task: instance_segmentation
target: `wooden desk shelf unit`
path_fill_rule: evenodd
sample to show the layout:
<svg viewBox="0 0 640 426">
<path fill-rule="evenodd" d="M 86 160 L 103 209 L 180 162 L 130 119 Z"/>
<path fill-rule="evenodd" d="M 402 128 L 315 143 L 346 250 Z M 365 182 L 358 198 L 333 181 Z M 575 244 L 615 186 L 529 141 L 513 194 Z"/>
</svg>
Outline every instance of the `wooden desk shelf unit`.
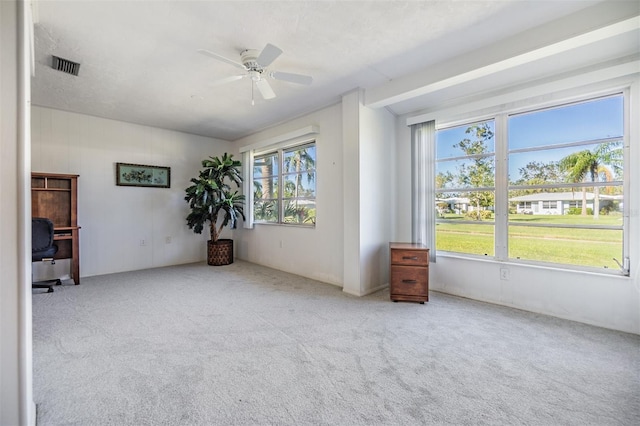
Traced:
<svg viewBox="0 0 640 426">
<path fill-rule="evenodd" d="M 54 259 L 71 259 L 71 276 L 76 284 L 80 284 L 79 259 L 79 232 L 80 228 L 77 223 L 77 185 L 78 175 L 42 173 L 33 172 L 31 179 L 32 217 L 43 217 L 48 218 L 54 223 L 54 242 L 59 247 Z"/>
<path fill-rule="evenodd" d="M 424 302 L 429 300 L 429 287 L 428 283 L 429 277 L 429 249 L 421 244 L 405 243 L 395 243 L 393 242 L 389 244 L 390 250 L 390 299 L 395 302 L 400 301 L 415 301 L 424 304 Z"/>
</svg>

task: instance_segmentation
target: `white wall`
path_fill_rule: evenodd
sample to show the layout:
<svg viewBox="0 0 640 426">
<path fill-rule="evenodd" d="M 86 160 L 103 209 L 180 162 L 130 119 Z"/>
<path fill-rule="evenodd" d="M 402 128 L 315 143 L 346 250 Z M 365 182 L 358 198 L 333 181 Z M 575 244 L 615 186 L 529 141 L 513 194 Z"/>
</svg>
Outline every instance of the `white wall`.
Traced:
<svg viewBox="0 0 640 426">
<path fill-rule="evenodd" d="M 625 202 L 630 203 L 630 252 L 632 276 L 628 277 L 564 270 L 555 268 L 521 265 L 515 263 L 468 259 L 457 256 L 438 255 L 436 263 L 430 264 L 430 289 L 434 290 L 554 316 L 623 331 L 640 334 L 640 237 L 640 199 L 636 186 L 640 180 L 640 124 L 638 120 L 640 108 L 640 80 L 637 75 L 633 77 L 618 78 L 591 83 L 588 87 L 575 87 L 565 91 L 546 94 L 540 90 L 536 94 L 539 99 L 551 102 L 567 96 L 632 85 L 630 122 L 631 192 Z M 410 181 L 410 151 L 409 146 L 410 130 L 405 123 L 410 114 L 397 118 L 397 150 L 396 165 L 398 173 L 396 192 L 397 217 L 395 231 L 398 239 L 411 240 L 410 218 L 411 210 L 405 206 L 411 206 Z M 500 280 L 500 268 L 509 268 L 510 280 Z M 512 99 L 514 103 L 521 104 L 534 101 Z M 531 92 L 536 92 L 535 86 L 531 86 Z M 438 111 L 433 111 L 434 117 L 438 117 Z M 448 106 L 448 112 L 456 109 Z M 487 93 L 487 104 L 491 98 Z M 483 113 L 492 110 L 488 107 Z"/>
<path fill-rule="evenodd" d="M 28 195 L 29 119 L 29 65 L 30 49 L 28 36 L 32 26 L 30 14 L 24 2 L 2 1 L 0 7 L 0 179 L 1 218 L 0 225 L 0 313 L 0 425 L 35 425 L 35 407 L 32 394 L 32 321 L 29 265 L 30 255 L 30 229 L 26 213 L 30 208 Z"/>
<path fill-rule="evenodd" d="M 361 194 L 360 189 L 361 185 L 360 138 L 361 127 L 360 122 L 360 114 L 362 107 L 362 90 L 356 90 L 342 96 L 342 152 L 344 165 L 342 186 L 343 208 L 342 216 L 343 222 L 343 247 L 344 253 L 342 291 L 356 295 L 362 294 L 362 287 L 361 248 L 360 244 L 361 236 L 360 220 L 361 216 Z"/>
<path fill-rule="evenodd" d="M 368 294 L 389 284 L 389 242 L 393 240 L 393 197 L 396 167 L 393 149 L 395 145 L 395 116 L 385 109 L 375 109 L 363 107 L 360 110 L 360 214 L 359 218 L 360 236 L 360 260 L 363 268 L 360 294 Z"/>
<path fill-rule="evenodd" d="M 202 235 L 196 234 L 186 226 L 187 204 L 184 200 L 184 190 L 189 184 L 189 178 L 197 176 L 202 159 L 232 150 L 230 142 L 183 133 L 35 106 L 32 109 L 32 171 L 78 174 L 78 223 L 80 227 L 80 276 L 88 276 L 200 261 L 206 259 L 206 241 L 209 237 L 205 230 Z M 171 188 L 124 187 L 115 185 L 115 162 L 167 166 L 171 167 Z M 62 269 L 68 270 L 68 263 L 58 261 L 54 271 L 38 271 L 43 274 L 57 274 Z"/>
<path fill-rule="evenodd" d="M 317 226 L 313 228 L 267 224 L 256 224 L 253 229 L 238 228 L 233 234 L 236 256 L 241 259 L 337 285 L 342 285 L 343 252 L 343 186 L 342 124 L 341 105 L 337 104 L 239 140 L 234 142 L 236 149 L 264 140 L 277 137 L 311 125 L 319 126 L 319 132 L 316 136 L 317 198 Z"/>
<path fill-rule="evenodd" d="M 395 139 L 395 117 L 385 109 L 376 109 L 368 108 L 363 105 L 363 90 L 358 89 L 344 95 L 342 99 L 344 180 L 343 184 L 344 210 L 344 260 L 343 291 L 359 296 L 371 293 L 388 285 L 389 267 L 388 243 L 392 240 L 392 213 L 391 204 L 394 175 L 393 148 Z"/>
<path fill-rule="evenodd" d="M 314 229 L 291 226 L 267 224 L 255 224 L 254 229 L 239 229 L 234 232 L 237 256 L 242 259 L 340 286 L 349 293 L 361 296 L 388 285 L 388 244 L 392 236 L 392 194 L 394 175 L 393 148 L 395 137 L 395 118 L 385 109 L 372 109 L 362 106 L 361 91 L 357 90 L 344 95 L 342 102 L 234 142 L 239 147 L 248 146 L 313 125 L 318 126 L 320 131 L 316 138 L 317 146 L 317 223 Z"/>
</svg>

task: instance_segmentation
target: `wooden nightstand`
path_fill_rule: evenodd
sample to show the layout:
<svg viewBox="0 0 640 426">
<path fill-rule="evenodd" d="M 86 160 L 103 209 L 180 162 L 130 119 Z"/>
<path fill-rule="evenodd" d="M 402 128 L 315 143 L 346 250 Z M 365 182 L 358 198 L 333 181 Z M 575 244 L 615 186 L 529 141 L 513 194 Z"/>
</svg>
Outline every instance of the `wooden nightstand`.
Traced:
<svg viewBox="0 0 640 426">
<path fill-rule="evenodd" d="M 429 249 L 425 246 L 421 244 L 407 243 L 399 243 L 389 242 L 390 252 L 390 299 L 395 302 L 399 301 L 416 301 L 422 304 L 429 299 L 429 288 L 428 284 L 429 276 Z"/>
</svg>

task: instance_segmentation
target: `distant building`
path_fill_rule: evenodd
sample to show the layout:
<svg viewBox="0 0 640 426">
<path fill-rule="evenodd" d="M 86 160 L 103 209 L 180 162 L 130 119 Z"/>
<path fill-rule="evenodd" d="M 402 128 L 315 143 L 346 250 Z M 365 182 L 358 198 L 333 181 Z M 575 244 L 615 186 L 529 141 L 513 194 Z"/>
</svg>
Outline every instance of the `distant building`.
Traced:
<svg viewBox="0 0 640 426">
<path fill-rule="evenodd" d="M 559 215 L 568 214 L 569 208 L 582 208 L 583 194 L 580 190 L 573 192 L 537 193 L 509 198 L 511 203 L 517 203 L 516 212 L 520 214 L 546 214 Z M 599 205 L 600 209 L 612 204 L 614 200 L 622 200 L 622 196 L 618 195 L 613 196 L 609 195 L 599 194 Z M 594 203 L 594 194 L 590 192 L 586 192 L 586 207 L 593 209 Z"/>
<path fill-rule="evenodd" d="M 439 199 L 435 199 L 436 207 L 440 213 L 449 212 L 459 214 L 467 212 L 469 210 L 473 210 L 472 206 L 469 206 L 470 201 L 468 198 L 460 197 L 451 197 L 453 198 Z M 443 207 L 446 203 L 447 207 Z"/>
</svg>

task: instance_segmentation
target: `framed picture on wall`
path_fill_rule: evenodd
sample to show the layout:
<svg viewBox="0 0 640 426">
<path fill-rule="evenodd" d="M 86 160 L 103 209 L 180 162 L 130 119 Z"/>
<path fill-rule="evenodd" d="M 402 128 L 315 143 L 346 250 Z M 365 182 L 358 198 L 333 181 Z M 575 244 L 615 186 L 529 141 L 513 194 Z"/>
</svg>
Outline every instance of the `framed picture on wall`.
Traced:
<svg viewBox="0 0 640 426">
<path fill-rule="evenodd" d="M 162 188 L 170 188 L 170 167 L 134 164 L 126 163 L 116 163 L 116 185 L 121 186 L 153 187 Z"/>
</svg>

